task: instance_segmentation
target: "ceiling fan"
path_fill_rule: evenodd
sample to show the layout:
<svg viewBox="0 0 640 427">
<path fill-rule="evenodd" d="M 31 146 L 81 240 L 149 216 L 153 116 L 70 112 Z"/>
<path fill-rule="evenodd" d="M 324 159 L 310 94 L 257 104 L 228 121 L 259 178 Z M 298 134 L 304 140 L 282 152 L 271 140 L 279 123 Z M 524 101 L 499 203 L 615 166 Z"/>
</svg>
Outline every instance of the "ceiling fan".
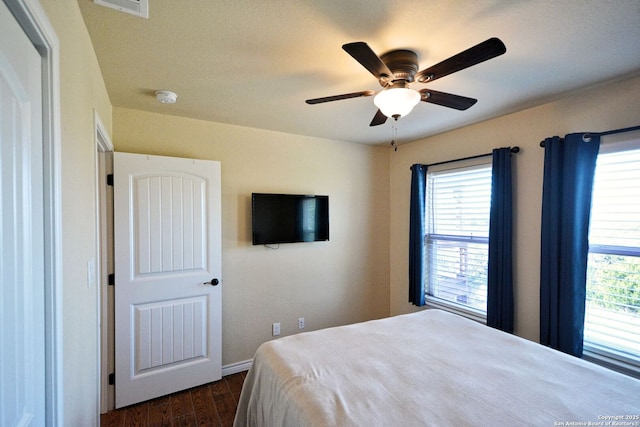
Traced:
<svg viewBox="0 0 640 427">
<path fill-rule="evenodd" d="M 390 51 L 379 57 L 365 42 L 355 42 L 346 44 L 341 47 L 376 77 L 383 89 L 377 92 L 370 90 L 305 100 L 309 104 L 316 104 L 346 99 L 376 95 L 373 100 L 378 110 L 369 126 L 376 126 L 385 123 L 388 117 L 397 119 L 408 114 L 416 104 L 422 101 L 460 110 L 466 110 L 476 103 L 475 99 L 428 89 L 415 90 L 409 87 L 415 83 L 427 83 L 506 53 L 506 48 L 503 42 L 497 38 L 491 38 L 430 67 L 418 72 L 417 55 L 414 51 L 403 49 Z"/>
</svg>

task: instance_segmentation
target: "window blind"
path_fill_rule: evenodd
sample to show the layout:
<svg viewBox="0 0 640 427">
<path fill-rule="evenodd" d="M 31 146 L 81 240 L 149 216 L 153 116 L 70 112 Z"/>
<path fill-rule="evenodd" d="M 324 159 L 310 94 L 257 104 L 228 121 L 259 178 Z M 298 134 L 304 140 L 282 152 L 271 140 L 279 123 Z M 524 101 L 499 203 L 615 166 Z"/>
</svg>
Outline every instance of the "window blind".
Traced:
<svg viewBox="0 0 640 427">
<path fill-rule="evenodd" d="M 593 191 L 589 238 L 589 251 L 587 281 L 587 293 L 585 323 L 585 343 L 627 357 L 640 361 L 640 150 L 635 150 L 600 154 L 597 161 Z"/>
<path fill-rule="evenodd" d="M 486 313 L 488 241 L 491 189 L 491 163 L 455 169 L 427 172 L 427 228 L 426 242 L 427 287 L 429 296 Z"/>
</svg>

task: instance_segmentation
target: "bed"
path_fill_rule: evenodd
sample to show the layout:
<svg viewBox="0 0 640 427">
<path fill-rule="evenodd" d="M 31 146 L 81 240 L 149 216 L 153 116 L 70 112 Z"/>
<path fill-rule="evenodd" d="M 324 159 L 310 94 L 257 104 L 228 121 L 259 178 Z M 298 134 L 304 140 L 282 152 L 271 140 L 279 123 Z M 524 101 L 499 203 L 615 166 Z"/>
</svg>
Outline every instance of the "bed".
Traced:
<svg viewBox="0 0 640 427">
<path fill-rule="evenodd" d="M 264 343 L 258 349 L 244 383 L 235 420 L 234 427 L 264 426 L 479 426 L 640 425 L 640 381 L 523 339 L 441 310 L 426 310 L 421 312 L 295 335 Z"/>
</svg>

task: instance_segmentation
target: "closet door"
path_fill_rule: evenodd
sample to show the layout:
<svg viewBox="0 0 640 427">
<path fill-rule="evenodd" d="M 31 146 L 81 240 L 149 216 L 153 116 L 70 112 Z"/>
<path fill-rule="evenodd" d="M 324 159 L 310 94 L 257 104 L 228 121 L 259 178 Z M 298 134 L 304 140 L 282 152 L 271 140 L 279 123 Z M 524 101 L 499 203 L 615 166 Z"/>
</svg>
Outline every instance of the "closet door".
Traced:
<svg viewBox="0 0 640 427">
<path fill-rule="evenodd" d="M 44 211 L 42 113 L 42 61 L 40 55 L 4 3 L 0 1 L 0 425 L 46 425 L 45 381 L 45 314 Z"/>
</svg>

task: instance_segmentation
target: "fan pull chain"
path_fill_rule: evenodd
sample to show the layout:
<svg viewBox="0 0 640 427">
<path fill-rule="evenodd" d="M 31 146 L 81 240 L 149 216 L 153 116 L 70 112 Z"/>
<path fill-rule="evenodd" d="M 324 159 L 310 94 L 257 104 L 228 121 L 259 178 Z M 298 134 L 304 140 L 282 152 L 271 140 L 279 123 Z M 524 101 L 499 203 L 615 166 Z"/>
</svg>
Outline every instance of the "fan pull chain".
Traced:
<svg viewBox="0 0 640 427">
<path fill-rule="evenodd" d="M 397 152 L 398 148 L 396 144 L 397 134 L 397 119 L 395 119 L 392 123 L 392 136 L 391 145 L 394 149 L 394 152 Z"/>
</svg>

